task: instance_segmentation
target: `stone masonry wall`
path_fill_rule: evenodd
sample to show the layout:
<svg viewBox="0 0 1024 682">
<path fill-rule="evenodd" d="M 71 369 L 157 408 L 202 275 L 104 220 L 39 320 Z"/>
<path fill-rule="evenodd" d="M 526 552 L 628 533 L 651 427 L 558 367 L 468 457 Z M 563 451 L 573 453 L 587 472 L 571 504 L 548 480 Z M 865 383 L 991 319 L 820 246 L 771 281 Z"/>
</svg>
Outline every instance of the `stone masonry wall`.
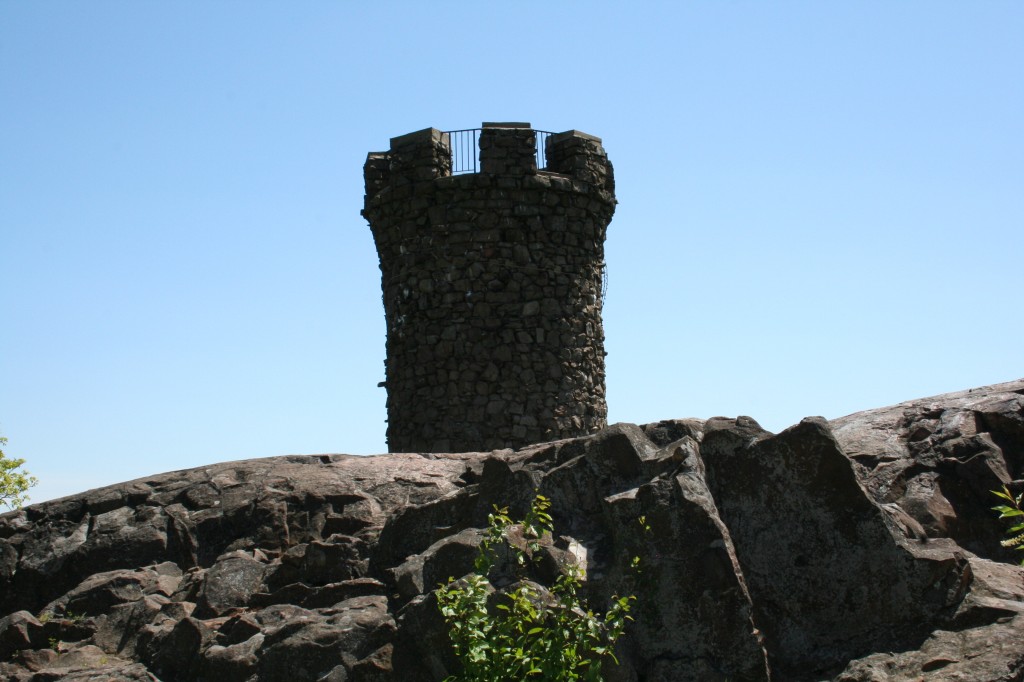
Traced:
<svg viewBox="0 0 1024 682">
<path fill-rule="evenodd" d="M 366 201 L 363 213 L 371 227 L 380 259 L 387 332 L 388 447 L 390 451 L 452 452 L 512 447 L 593 433 L 606 425 L 602 284 L 605 234 L 615 208 L 613 172 L 598 138 L 573 130 L 550 136 L 546 144 L 548 170 L 537 171 L 535 155 L 536 133 L 526 124 L 484 124 L 479 140 L 481 173 L 452 176 L 448 134 L 432 128 L 391 139 L 389 152 L 369 154 L 365 165 Z"/>
</svg>

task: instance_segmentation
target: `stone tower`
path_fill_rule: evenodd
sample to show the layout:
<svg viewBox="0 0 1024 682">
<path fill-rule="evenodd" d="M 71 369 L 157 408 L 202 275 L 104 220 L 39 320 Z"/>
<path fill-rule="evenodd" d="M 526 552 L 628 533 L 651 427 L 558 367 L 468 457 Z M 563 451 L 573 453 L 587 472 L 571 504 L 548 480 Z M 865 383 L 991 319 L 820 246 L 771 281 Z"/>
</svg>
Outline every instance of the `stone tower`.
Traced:
<svg viewBox="0 0 1024 682">
<path fill-rule="evenodd" d="M 366 193 L 363 215 L 369 222 L 379 256 L 387 330 L 386 371 L 389 452 L 454 452 L 503 448 L 589 434 L 606 426 L 604 343 L 602 320 L 605 233 L 615 208 L 613 171 L 599 138 L 573 130 L 555 134 L 533 130 L 528 123 L 484 123 L 482 129 L 449 133 L 430 128 L 391 139 L 389 152 L 369 153 L 364 169 Z"/>
</svg>

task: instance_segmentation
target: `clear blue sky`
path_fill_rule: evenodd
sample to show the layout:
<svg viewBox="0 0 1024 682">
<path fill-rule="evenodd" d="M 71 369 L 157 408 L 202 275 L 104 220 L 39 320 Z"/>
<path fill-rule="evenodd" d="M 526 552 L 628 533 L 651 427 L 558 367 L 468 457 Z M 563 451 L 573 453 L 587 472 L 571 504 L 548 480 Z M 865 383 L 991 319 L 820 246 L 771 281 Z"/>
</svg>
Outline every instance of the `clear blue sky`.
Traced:
<svg viewBox="0 0 1024 682">
<path fill-rule="evenodd" d="M 776 432 L 811 414 L 834 417 L 903 400 L 1024 377 L 1024 2 L 520 2 L 0 2 L 0 432 L 39 480 L 34 502 L 145 475 L 228 460 L 296 453 L 376 453 L 385 451 L 384 326 L 376 252 L 361 209 L 365 153 L 387 148 L 390 137 L 431 126 L 446 129 L 475 127 L 485 120 L 526 120 L 543 130 L 579 129 L 602 137 L 616 170 L 619 205 L 607 242 L 610 283 L 605 310 L 609 409 L 612 422 L 747 414 Z"/>
</svg>

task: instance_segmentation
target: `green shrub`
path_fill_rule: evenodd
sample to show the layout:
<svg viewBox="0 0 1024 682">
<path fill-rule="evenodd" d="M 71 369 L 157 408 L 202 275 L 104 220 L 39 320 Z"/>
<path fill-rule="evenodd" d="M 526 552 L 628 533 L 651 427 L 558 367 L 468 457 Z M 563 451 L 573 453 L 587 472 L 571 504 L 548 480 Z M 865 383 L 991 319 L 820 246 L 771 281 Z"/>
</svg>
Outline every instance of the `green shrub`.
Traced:
<svg viewBox="0 0 1024 682">
<path fill-rule="evenodd" d="M 6 437 L 0 437 L 0 506 L 6 506 L 12 509 L 20 508 L 29 498 L 24 494 L 27 489 L 37 484 L 37 479 L 24 471 L 19 471 L 25 460 L 21 459 L 8 459 L 1 448 L 6 445 L 7 441 Z"/>
<path fill-rule="evenodd" d="M 1010 492 L 1008 488 L 1004 485 L 1001 491 L 991 491 L 998 497 L 1005 500 L 1010 504 L 1001 504 L 992 508 L 1000 513 L 1000 519 L 1012 519 L 1012 525 L 1006 530 L 1007 538 L 1000 543 L 1005 547 L 1013 547 L 1024 552 L 1024 518 L 1024 510 L 1022 510 L 1022 499 L 1024 493 L 1018 494 L 1015 498 Z M 1024 566 L 1024 558 L 1020 563 Z"/>
<path fill-rule="evenodd" d="M 507 508 L 495 507 L 475 560 L 475 572 L 457 581 L 453 579 L 436 591 L 440 609 L 449 628 L 449 635 L 456 655 L 462 666 L 462 673 L 448 677 L 446 682 L 508 682 L 524 680 L 600 682 L 602 660 L 609 659 L 618 662 L 613 653 L 614 644 L 623 632 L 634 596 L 615 597 L 604 615 L 596 614 L 581 604 L 579 593 L 585 575 L 575 563 L 564 567 L 551 588 L 540 588 L 525 579 L 514 582 L 504 594 L 495 596 L 488 576 L 498 557 L 496 547 L 507 546 L 518 576 L 522 578 L 530 564 L 538 557 L 543 542 L 549 541 L 553 530 L 549 499 L 537 494 L 525 518 L 520 523 L 510 519 Z M 522 539 L 516 542 L 509 542 L 510 530 Z M 634 571 L 638 569 L 639 559 L 634 557 L 632 564 Z"/>
</svg>

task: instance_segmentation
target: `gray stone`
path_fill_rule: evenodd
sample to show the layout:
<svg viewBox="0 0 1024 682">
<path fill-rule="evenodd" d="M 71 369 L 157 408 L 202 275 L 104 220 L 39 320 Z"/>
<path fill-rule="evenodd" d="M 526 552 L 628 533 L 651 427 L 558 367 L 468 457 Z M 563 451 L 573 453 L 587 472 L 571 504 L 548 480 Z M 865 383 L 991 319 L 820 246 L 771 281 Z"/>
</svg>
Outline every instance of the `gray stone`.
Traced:
<svg viewBox="0 0 1024 682">
<path fill-rule="evenodd" d="M 700 451 L 707 468 L 707 480 L 732 540 L 754 604 L 754 621 L 765 636 L 772 669 L 789 679 L 815 679 L 834 665 L 878 649 L 918 645 L 932 628 L 954 612 L 971 584 L 967 559 L 950 543 L 918 548 L 893 533 L 888 515 L 860 488 L 850 460 L 846 458 L 823 418 L 810 418 L 774 437 L 752 423 L 739 420 L 732 424 L 713 420 L 707 423 Z"/>
<path fill-rule="evenodd" d="M 394 634 L 394 622 L 388 613 L 386 597 L 358 597 L 340 604 L 325 619 L 316 616 L 287 620 L 280 625 L 266 630 L 266 638 L 257 673 L 261 679 L 317 679 L 327 674 L 341 662 L 348 668 L 357 661 L 369 655 L 391 640 Z"/>
<path fill-rule="evenodd" d="M 264 640 L 264 634 L 257 633 L 244 641 L 226 646 L 213 645 L 205 650 L 202 668 L 203 674 L 220 682 L 246 682 L 255 672 L 259 660 L 258 655 Z"/>
<path fill-rule="evenodd" d="M 246 607 L 251 596 L 259 590 L 267 569 L 266 565 L 244 551 L 234 551 L 222 556 L 206 573 L 202 586 L 198 593 L 196 613 L 201 616 L 213 616 L 220 615 L 233 608 Z"/>
<path fill-rule="evenodd" d="M 151 636 L 140 635 L 140 645 L 142 662 L 157 676 L 162 679 L 197 679 L 202 663 L 201 653 L 214 642 L 215 634 L 207 624 L 202 621 L 188 616 L 174 623 L 165 623 L 163 627 L 150 630 Z"/>
<path fill-rule="evenodd" d="M 140 682 L 152 682 L 158 680 L 143 665 L 115 657 L 92 645 L 85 645 L 67 652 L 59 653 L 44 667 L 27 679 L 33 682 L 47 682 L 61 680 L 70 680 L 74 682 L 107 682 L 111 680 L 122 680 Z"/>
<path fill-rule="evenodd" d="M 43 625 L 30 613 L 26 611 L 18 611 L 0 618 L 0 660 L 5 660 L 15 652 L 20 650 L 37 648 L 45 646 L 46 639 L 43 632 Z"/>
<path fill-rule="evenodd" d="M 1009 483 L 1018 493 L 1024 485 L 1024 461 L 1012 454 L 1024 448 L 1024 396 L 1008 387 L 1004 390 L 973 389 L 935 398 L 910 401 L 891 407 L 862 412 L 832 421 L 833 432 L 845 451 L 857 464 L 856 474 L 877 502 L 895 504 L 913 518 L 930 538 L 951 538 L 964 548 L 985 557 L 1007 561 L 1014 560 L 1015 552 L 1000 546 L 1002 527 L 991 522 L 992 490 Z"/>
</svg>

